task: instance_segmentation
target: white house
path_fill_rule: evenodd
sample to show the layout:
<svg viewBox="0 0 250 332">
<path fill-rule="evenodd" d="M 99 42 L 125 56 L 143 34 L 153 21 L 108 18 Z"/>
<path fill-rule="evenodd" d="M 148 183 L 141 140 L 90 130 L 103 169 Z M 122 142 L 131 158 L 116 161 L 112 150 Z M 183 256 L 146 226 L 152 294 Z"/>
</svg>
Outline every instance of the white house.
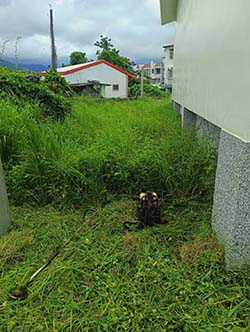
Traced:
<svg viewBox="0 0 250 332">
<path fill-rule="evenodd" d="M 128 98 L 128 79 L 136 79 L 136 77 L 130 73 L 104 60 L 100 60 L 91 62 L 58 68 L 57 71 L 60 75 L 62 75 L 71 86 L 77 88 L 81 88 L 93 86 L 97 87 L 99 90 L 101 95 L 106 98 Z"/>
<path fill-rule="evenodd" d="M 250 9 L 250 0 L 160 0 L 162 24 L 166 24 L 176 20 L 176 32 L 174 66 L 173 99 L 175 108 L 181 111 L 183 126 L 196 127 L 198 132 L 212 135 L 219 144 L 213 214 L 213 225 L 218 237 L 225 247 L 227 268 L 233 268 L 250 267 L 250 109 L 250 45 L 249 41 L 250 21 L 249 17 Z"/>
<path fill-rule="evenodd" d="M 173 73 L 173 67 L 174 49 L 174 45 L 172 44 L 167 45 L 163 46 L 164 52 L 165 54 L 162 61 L 163 63 L 163 81 L 165 86 L 167 90 L 171 92 L 172 91 Z"/>
</svg>

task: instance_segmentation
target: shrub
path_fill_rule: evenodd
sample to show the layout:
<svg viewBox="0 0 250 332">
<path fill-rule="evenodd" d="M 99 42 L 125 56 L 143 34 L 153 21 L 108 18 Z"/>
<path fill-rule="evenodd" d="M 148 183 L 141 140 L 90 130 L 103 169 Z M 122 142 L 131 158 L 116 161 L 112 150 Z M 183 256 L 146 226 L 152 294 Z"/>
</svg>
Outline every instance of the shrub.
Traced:
<svg viewBox="0 0 250 332">
<path fill-rule="evenodd" d="M 70 112 L 71 108 L 70 102 L 66 97 L 61 94 L 65 88 L 59 89 L 60 84 L 58 83 L 57 90 L 59 94 L 57 94 L 49 89 L 46 83 L 40 81 L 39 76 L 32 74 L 28 74 L 25 72 L 15 71 L 11 71 L 7 69 L 0 67 L 0 98 L 7 100 L 11 100 L 13 104 L 17 105 L 19 107 L 25 103 L 29 103 L 33 105 L 38 104 L 41 108 L 41 116 L 49 116 L 57 120 L 63 120 L 68 112 Z M 68 89 L 67 92 L 68 95 Z"/>
<path fill-rule="evenodd" d="M 49 89 L 57 94 L 63 95 L 68 97 L 73 96 L 74 93 L 65 79 L 65 78 L 58 74 L 57 72 L 51 70 L 49 71 L 48 71 L 44 78 L 43 82 Z"/>
<path fill-rule="evenodd" d="M 147 96 L 157 98 L 165 98 L 167 97 L 167 93 L 161 90 L 160 89 L 159 87 L 150 85 L 148 82 L 144 82 L 144 88 L 143 86 L 144 96 Z M 141 88 L 140 83 L 141 82 L 137 81 L 133 83 L 132 83 L 130 87 L 129 92 L 130 97 L 138 97 L 140 96 Z"/>
</svg>

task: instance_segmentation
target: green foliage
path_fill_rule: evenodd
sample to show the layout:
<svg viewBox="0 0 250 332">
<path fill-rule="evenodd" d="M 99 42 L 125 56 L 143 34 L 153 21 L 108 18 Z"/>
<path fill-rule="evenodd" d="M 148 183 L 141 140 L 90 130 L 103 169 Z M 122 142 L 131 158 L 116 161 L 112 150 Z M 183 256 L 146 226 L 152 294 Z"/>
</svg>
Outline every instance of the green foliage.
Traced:
<svg viewBox="0 0 250 332">
<path fill-rule="evenodd" d="M 165 98 L 161 100 L 151 99 L 118 102 L 105 100 L 96 100 L 78 97 L 74 102 L 72 115 L 62 123 L 56 123 L 49 121 L 37 121 L 36 116 L 30 117 L 29 111 L 19 113 L 14 107 L 9 114 L 9 124 L 5 118 L 0 118 L 0 132 L 12 142 L 9 146 L 13 146 L 13 153 L 2 143 L 1 149 L 4 153 L 4 160 L 8 161 L 8 169 L 6 173 L 7 186 L 11 200 L 16 204 L 22 204 L 26 202 L 37 204 L 45 204 L 52 203 L 62 207 L 71 206 L 80 207 L 87 201 L 92 201 L 104 203 L 112 196 L 132 195 L 141 190 L 154 190 L 167 197 L 180 197 L 206 199 L 213 189 L 214 171 L 215 164 L 213 151 L 209 150 L 204 142 L 197 139 L 194 135 L 181 130 L 177 114 L 172 111 L 169 99 Z"/>
<path fill-rule="evenodd" d="M 74 65 L 84 63 L 88 62 L 87 61 L 86 53 L 81 52 L 77 51 L 70 53 L 70 65 Z"/>
<path fill-rule="evenodd" d="M 81 212 L 61 213 L 49 207 L 42 209 L 12 208 L 13 225 L 11 232 L 0 239 L 1 286 L 0 291 L 0 330 L 17 332 L 22 331 L 46 332 L 55 331 L 66 332 L 70 331 L 107 332 L 127 331 L 136 332 L 148 331 L 153 332 L 180 332 L 189 331 L 216 332 L 249 331 L 250 326 L 249 311 L 250 281 L 249 274 L 226 272 L 223 265 L 223 253 L 215 239 L 210 226 L 211 213 L 209 207 L 187 204 L 167 204 L 164 209 L 164 218 L 166 224 L 141 231 L 124 234 L 122 230 L 122 221 L 134 219 L 135 205 L 133 201 L 123 200 L 98 209 L 94 215 L 89 214 L 83 223 Z M 37 277 L 29 288 L 28 298 L 23 302 L 9 300 L 8 292 L 16 286 L 25 282 L 46 260 L 57 246 L 71 237 L 78 229 L 77 236 L 67 246 L 50 266 Z"/>
<path fill-rule="evenodd" d="M 70 87 L 68 83 L 65 79 L 65 78 L 61 76 L 61 75 L 54 71 L 50 70 L 51 71 L 48 71 L 45 77 L 43 82 L 49 89 L 57 94 L 63 95 L 66 96 L 73 96 L 73 91 Z"/>
<path fill-rule="evenodd" d="M 49 73 L 47 81 L 41 83 L 39 75 L 33 74 L 29 74 L 25 72 L 11 71 L 0 66 L 0 96 L 2 99 L 9 100 L 19 108 L 22 108 L 23 104 L 28 103 L 35 107 L 38 105 L 41 111 L 41 115 L 46 117 L 49 116 L 57 120 L 63 120 L 68 112 L 71 110 L 71 105 L 68 99 L 64 97 L 64 95 L 68 96 L 70 93 L 70 89 L 65 81 L 60 78 L 56 78 L 60 75 Z M 51 91 L 48 87 L 52 86 L 52 81 L 57 90 Z"/>
<path fill-rule="evenodd" d="M 106 51 L 116 50 L 113 47 L 115 46 L 111 43 L 111 39 L 102 35 L 100 35 L 100 40 L 95 42 L 94 46 L 96 46 L 102 50 L 108 50 Z M 101 53 L 100 52 L 98 49 L 97 54 Z"/>
<path fill-rule="evenodd" d="M 149 83 L 145 81 L 144 84 L 143 89 L 145 97 L 146 96 L 157 98 L 165 98 L 168 96 L 167 93 L 159 89 L 159 87 L 150 85 Z M 129 96 L 132 97 L 138 97 L 140 96 L 141 88 L 140 83 L 139 81 L 135 81 L 130 83 L 129 92 Z"/>
<path fill-rule="evenodd" d="M 116 51 L 110 50 L 112 51 L 107 50 L 103 50 L 98 56 L 98 60 L 102 60 L 101 59 L 105 60 L 122 69 L 133 74 L 134 74 L 134 72 L 132 68 L 132 64 L 129 59 L 125 57 L 118 54 L 117 53 Z"/>
<path fill-rule="evenodd" d="M 100 48 L 101 49 L 97 51 L 98 59 L 99 60 L 105 60 L 115 65 L 124 70 L 133 74 L 134 74 L 134 72 L 132 68 L 133 63 L 127 58 L 119 54 L 119 50 L 117 50 L 114 48 L 110 38 L 106 37 L 105 37 L 101 35 L 100 37 L 100 41 L 97 41 L 94 45 Z"/>
</svg>

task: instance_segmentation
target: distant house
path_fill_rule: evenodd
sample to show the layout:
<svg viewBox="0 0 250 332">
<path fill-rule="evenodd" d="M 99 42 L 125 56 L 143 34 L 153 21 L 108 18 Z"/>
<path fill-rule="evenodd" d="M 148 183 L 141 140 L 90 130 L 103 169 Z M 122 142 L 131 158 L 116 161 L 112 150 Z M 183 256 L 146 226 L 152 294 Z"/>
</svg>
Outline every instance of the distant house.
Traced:
<svg viewBox="0 0 250 332">
<path fill-rule="evenodd" d="M 226 264 L 228 268 L 235 268 L 250 267 L 250 113 L 249 109 L 250 101 L 250 46 L 249 41 L 250 22 L 249 18 L 250 8 L 250 0 L 237 1 L 221 0 L 160 0 L 162 25 L 176 21 L 176 30 L 174 64 L 173 92 L 172 96 L 175 109 L 181 113 L 183 127 L 195 128 L 199 134 L 208 136 L 218 147 L 218 157 L 213 210 L 213 227 L 220 241 L 224 244 L 226 257 Z"/>
<path fill-rule="evenodd" d="M 163 81 L 163 64 L 161 63 L 155 63 L 152 61 L 149 63 L 144 64 L 136 65 L 132 68 L 137 72 L 141 71 L 143 68 L 144 77 L 146 77 L 150 78 L 150 84 L 155 85 L 160 85 Z"/>
<path fill-rule="evenodd" d="M 136 77 L 130 73 L 104 60 L 100 60 L 98 61 L 92 61 L 92 62 L 59 68 L 57 70 L 58 73 L 63 76 L 70 85 L 70 86 L 79 91 L 86 90 L 100 95 L 106 98 L 128 98 L 128 79 L 136 79 Z M 41 75 L 47 75 L 44 71 Z"/>
<path fill-rule="evenodd" d="M 165 54 L 162 61 L 163 63 L 163 79 L 166 90 L 170 92 L 172 91 L 173 73 L 173 67 L 174 49 L 174 45 L 172 44 L 168 44 L 170 45 L 163 46 L 163 47 Z"/>
</svg>

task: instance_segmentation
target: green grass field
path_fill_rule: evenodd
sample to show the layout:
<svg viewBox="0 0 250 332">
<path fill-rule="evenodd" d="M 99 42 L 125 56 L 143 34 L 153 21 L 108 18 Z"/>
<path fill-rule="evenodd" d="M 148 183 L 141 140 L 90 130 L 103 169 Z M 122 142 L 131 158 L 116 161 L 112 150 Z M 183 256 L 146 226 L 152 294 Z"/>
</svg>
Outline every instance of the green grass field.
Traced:
<svg viewBox="0 0 250 332">
<path fill-rule="evenodd" d="M 223 253 L 212 234 L 210 224 L 210 209 L 206 206 L 201 207 L 179 204 L 170 204 L 165 206 L 164 211 L 165 224 L 138 232 L 123 233 L 122 221 L 134 218 L 135 203 L 130 200 L 122 200 L 98 209 L 94 215 L 88 215 L 83 223 L 81 212 L 59 212 L 53 208 L 13 208 L 12 213 L 14 224 L 11 232 L 0 240 L 1 259 L 0 322 L 3 331 L 129 331 L 133 332 L 142 331 L 250 331 L 249 309 L 250 276 L 237 273 L 226 273 L 224 268 Z M 22 302 L 16 302 L 8 299 L 8 291 L 18 284 L 25 282 L 63 240 L 68 239 L 82 224 L 82 229 L 76 237 L 44 272 L 30 285 L 28 298 Z"/>
<path fill-rule="evenodd" d="M 180 127 L 179 116 L 171 110 L 170 100 L 166 98 L 161 100 L 151 99 L 137 100 L 120 102 L 116 101 L 96 100 L 85 98 L 76 98 L 73 104 L 73 113 L 67 117 L 63 123 L 39 118 L 36 109 L 31 110 L 29 104 L 21 110 L 14 106 L 8 105 L 3 100 L 0 121 L 0 149 L 6 172 L 6 179 L 11 201 L 16 205 L 31 204 L 40 205 L 51 204 L 63 207 L 83 207 L 86 201 L 104 203 L 118 196 L 124 195 L 132 197 L 142 190 L 155 190 L 165 197 L 206 197 L 213 188 L 215 154 L 208 149 L 205 143 L 196 139 L 195 135 L 182 131 Z"/>
<path fill-rule="evenodd" d="M 169 99 L 148 99 L 119 102 L 76 98 L 73 103 L 73 111 L 63 123 L 39 118 L 38 111 L 25 104 L 21 110 L 8 102 L 0 100 L 0 147 L 12 208 L 12 227 L 9 233 L 0 238 L 0 331 L 9 332 L 58 331 L 124 331 L 128 332 L 195 331 L 249 331 L 250 278 L 248 274 L 225 272 L 223 251 L 217 242 L 211 228 L 211 212 L 216 154 L 203 140 L 198 139 L 194 133 L 187 133 L 181 129 L 179 116 L 172 111 Z M 122 222 L 135 219 L 135 194 L 144 189 L 160 192 L 164 224 L 140 231 L 123 233 Z M 28 280 L 32 273 L 42 265 L 57 246 L 71 237 L 77 230 L 77 235 L 46 270 L 39 275 L 29 289 L 29 296 L 22 302 L 10 300 L 7 294 L 10 290 Z M 85 207 L 96 207 L 96 213 L 87 215 L 83 221 L 83 212 Z"/>
</svg>

